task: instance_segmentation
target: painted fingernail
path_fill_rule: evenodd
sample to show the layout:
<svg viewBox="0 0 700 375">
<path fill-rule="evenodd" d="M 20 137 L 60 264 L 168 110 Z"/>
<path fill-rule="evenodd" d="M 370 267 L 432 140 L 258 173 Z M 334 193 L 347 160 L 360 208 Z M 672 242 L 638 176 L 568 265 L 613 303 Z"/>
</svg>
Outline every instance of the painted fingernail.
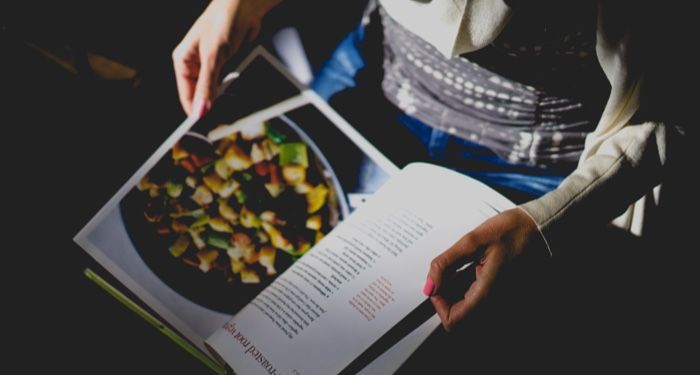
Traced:
<svg viewBox="0 0 700 375">
<path fill-rule="evenodd" d="M 435 289 L 435 285 L 433 281 L 428 277 L 426 280 L 423 290 L 423 294 L 427 296 L 431 296 L 434 293 Z"/>
<path fill-rule="evenodd" d="M 201 118 L 202 117 L 208 112 L 211 107 L 211 102 L 208 100 L 204 100 L 198 99 L 198 100 L 194 107 L 197 118 Z"/>
</svg>

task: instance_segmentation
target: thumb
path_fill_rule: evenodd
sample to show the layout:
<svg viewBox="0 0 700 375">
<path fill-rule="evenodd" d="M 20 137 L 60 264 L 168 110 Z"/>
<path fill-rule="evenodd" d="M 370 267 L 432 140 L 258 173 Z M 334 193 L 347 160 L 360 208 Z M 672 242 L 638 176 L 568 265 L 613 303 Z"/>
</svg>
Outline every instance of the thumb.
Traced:
<svg viewBox="0 0 700 375">
<path fill-rule="evenodd" d="M 214 99 L 218 90 L 218 81 L 221 67 L 216 56 L 212 56 L 212 54 L 205 54 L 200 51 L 200 56 L 205 56 L 201 61 L 200 69 L 195 89 L 193 104 L 192 114 L 199 117 L 203 116 L 210 108 L 212 100 Z"/>
</svg>

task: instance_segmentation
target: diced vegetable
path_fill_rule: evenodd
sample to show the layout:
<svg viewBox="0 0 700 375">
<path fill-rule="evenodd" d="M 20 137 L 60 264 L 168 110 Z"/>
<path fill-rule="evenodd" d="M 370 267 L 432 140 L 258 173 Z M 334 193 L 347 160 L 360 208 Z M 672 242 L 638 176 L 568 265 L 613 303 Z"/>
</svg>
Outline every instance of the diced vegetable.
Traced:
<svg viewBox="0 0 700 375">
<path fill-rule="evenodd" d="M 155 198 L 159 196 L 159 188 L 155 185 L 151 185 L 148 190 L 149 195 L 151 198 Z"/>
<path fill-rule="evenodd" d="M 266 135 L 268 139 L 276 144 L 280 144 L 286 140 L 286 135 L 278 131 L 268 124 L 267 128 Z"/>
<path fill-rule="evenodd" d="M 249 141 L 264 137 L 266 134 L 266 127 L 264 122 L 243 122 L 238 124 L 234 127 L 234 131 L 239 132 L 243 139 Z"/>
<path fill-rule="evenodd" d="M 206 246 L 206 244 L 200 235 L 200 231 L 194 230 L 189 230 L 189 233 L 196 247 L 201 250 L 202 249 Z"/>
<path fill-rule="evenodd" d="M 230 168 L 236 171 L 242 171 L 248 168 L 253 164 L 249 156 L 241 149 L 237 145 L 233 144 L 227 149 L 224 159 Z"/>
<path fill-rule="evenodd" d="M 156 230 L 157 234 L 162 235 L 169 234 L 171 231 L 169 227 L 161 227 Z"/>
<path fill-rule="evenodd" d="M 250 247 L 252 244 L 252 239 L 246 233 L 242 232 L 237 232 L 232 235 L 232 238 L 234 245 L 243 248 Z"/>
<path fill-rule="evenodd" d="M 245 203 L 247 199 L 247 195 L 244 191 L 240 190 L 236 190 L 234 193 L 239 204 L 243 204 Z"/>
<path fill-rule="evenodd" d="M 198 218 L 204 215 L 205 215 L 205 211 L 202 208 L 190 211 L 185 211 L 177 212 L 170 214 L 170 218 L 174 218 L 191 217 Z"/>
<path fill-rule="evenodd" d="M 208 224 L 210 220 L 210 219 L 209 215 L 206 215 L 206 214 L 199 217 L 191 224 L 189 228 L 192 229 L 196 229 L 201 228 Z"/>
<path fill-rule="evenodd" d="M 200 168 L 207 164 L 211 161 L 211 159 L 207 157 L 201 157 L 196 154 L 192 154 L 190 157 L 194 166 L 199 169 Z"/>
<path fill-rule="evenodd" d="M 231 257 L 233 258 L 230 258 L 231 271 L 235 274 L 237 274 L 241 272 L 244 268 L 245 267 L 245 263 L 236 258 Z"/>
<path fill-rule="evenodd" d="M 233 208 L 229 205 L 225 199 L 220 199 L 219 202 L 219 212 L 221 216 L 228 220 L 230 223 L 235 224 L 237 220 L 238 216 L 238 215 Z"/>
<path fill-rule="evenodd" d="M 220 141 L 216 148 L 215 153 L 218 155 L 223 155 L 230 145 L 234 142 L 237 137 L 237 133 L 232 133 L 226 137 L 220 140 Z M 235 138 L 229 138 L 233 136 Z"/>
<path fill-rule="evenodd" d="M 168 195 L 172 198 L 178 198 L 181 194 L 184 188 L 184 186 L 183 185 L 174 183 L 170 181 L 166 181 L 166 190 Z"/>
<path fill-rule="evenodd" d="M 282 167 L 282 174 L 284 179 L 287 184 L 293 186 L 304 182 L 306 178 L 306 168 L 302 166 L 298 165 L 286 165 Z"/>
<path fill-rule="evenodd" d="M 252 145 L 251 150 L 250 156 L 253 163 L 258 163 L 264 160 L 265 160 L 265 155 L 263 149 L 257 143 Z"/>
<path fill-rule="evenodd" d="M 193 189 L 195 189 L 197 184 L 197 179 L 193 176 L 187 176 L 187 178 L 185 180 L 186 185 Z"/>
<path fill-rule="evenodd" d="M 323 184 L 319 184 L 306 194 L 307 206 L 307 213 L 313 213 L 317 211 L 325 204 L 329 191 L 327 187 Z"/>
<path fill-rule="evenodd" d="M 218 250 L 210 249 L 205 249 L 197 252 L 197 257 L 200 261 L 199 268 L 202 272 L 208 272 L 212 267 L 213 262 L 218 258 L 219 254 Z"/>
<path fill-rule="evenodd" d="M 195 167 L 189 159 L 183 159 L 179 161 L 180 166 L 182 166 L 188 173 L 193 174 L 195 173 L 196 169 Z"/>
<path fill-rule="evenodd" d="M 189 156 L 189 152 L 180 146 L 179 142 L 173 146 L 172 151 L 172 157 L 174 161 L 178 161 L 178 160 L 187 158 Z"/>
<path fill-rule="evenodd" d="M 208 223 L 212 230 L 223 233 L 232 233 L 233 231 L 231 227 L 224 217 L 215 217 L 211 219 L 210 218 L 209 223 Z"/>
<path fill-rule="evenodd" d="M 306 222 L 306 228 L 316 231 L 320 230 L 322 225 L 322 219 L 320 215 L 314 215 L 310 217 L 309 217 Z"/>
<path fill-rule="evenodd" d="M 204 185 L 201 185 L 196 188 L 194 194 L 190 197 L 201 206 L 206 206 L 213 202 L 213 196 L 210 190 Z"/>
<path fill-rule="evenodd" d="M 290 254 L 295 257 L 300 257 L 306 253 L 311 247 L 311 244 L 307 243 L 308 242 L 305 242 L 301 243 L 298 249 L 293 250 Z"/>
<path fill-rule="evenodd" d="M 266 268 L 267 275 L 273 275 L 277 273 L 277 272 L 274 266 L 275 262 L 276 251 L 273 247 L 269 246 L 265 246 L 261 248 L 259 255 L 259 263 Z"/>
<path fill-rule="evenodd" d="M 233 172 L 234 170 L 229 165 L 224 158 L 217 160 L 214 165 L 215 172 L 216 172 L 218 176 L 225 180 L 229 178 Z"/>
<path fill-rule="evenodd" d="M 144 218 L 150 223 L 159 223 L 162 219 L 162 215 L 155 214 L 144 211 Z"/>
<path fill-rule="evenodd" d="M 277 197 L 284 191 L 284 187 L 280 184 L 270 183 L 266 183 L 265 186 L 266 189 L 273 198 Z"/>
<path fill-rule="evenodd" d="M 276 213 L 272 211 L 268 210 L 261 213 L 260 217 L 262 220 L 275 225 L 286 225 L 286 222 L 278 217 Z"/>
<path fill-rule="evenodd" d="M 176 240 L 173 245 L 170 246 L 169 251 L 173 257 L 179 257 L 186 251 L 190 244 L 188 237 L 180 234 Z"/>
<path fill-rule="evenodd" d="M 251 247 L 244 249 L 243 258 L 243 260 L 248 264 L 254 264 L 258 262 L 259 257 L 259 253 L 255 251 L 255 247 Z"/>
<path fill-rule="evenodd" d="M 246 284 L 256 284 L 260 283 L 260 278 L 254 270 L 247 269 L 243 269 L 242 271 L 241 269 L 241 281 Z"/>
<path fill-rule="evenodd" d="M 307 182 L 305 181 L 294 185 L 294 189 L 296 193 L 301 194 L 306 194 L 312 190 L 313 188 L 314 187 Z"/>
<path fill-rule="evenodd" d="M 318 243 L 322 238 L 323 240 L 324 236 L 323 232 L 319 231 L 317 231 L 315 235 L 315 243 Z"/>
<path fill-rule="evenodd" d="M 210 235 L 212 236 L 207 237 L 206 243 L 211 246 L 224 250 L 228 250 L 230 248 L 230 244 L 228 238 L 223 237 L 215 235 Z"/>
<path fill-rule="evenodd" d="M 258 175 L 263 177 L 268 175 L 269 171 L 268 163 L 266 162 L 260 162 L 254 165 L 254 167 L 255 171 Z"/>
<path fill-rule="evenodd" d="M 279 146 L 269 139 L 265 139 L 261 144 L 261 145 L 264 155 L 265 160 L 269 161 L 273 159 L 275 156 L 279 154 Z"/>
<path fill-rule="evenodd" d="M 219 193 L 224 183 L 224 180 L 218 176 L 219 175 L 215 173 L 204 176 L 203 179 L 202 179 L 204 183 L 211 191 L 215 193 Z"/>
<path fill-rule="evenodd" d="M 280 145 L 279 162 L 280 166 L 293 165 L 308 167 L 307 144 L 299 142 L 297 143 L 286 143 Z"/>
<path fill-rule="evenodd" d="M 260 214 L 260 218 L 264 221 L 271 223 L 274 223 L 276 216 L 276 214 L 272 211 L 268 211 L 270 210 L 266 211 L 265 211 Z"/>
<path fill-rule="evenodd" d="M 247 228 L 259 228 L 261 224 L 261 220 L 251 211 L 244 207 L 243 207 L 240 213 L 240 224 Z"/>
<path fill-rule="evenodd" d="M 237 181 L 233 179 L 228 179 L 230 180 L 225 181 L 222 186 L 218 193 L 222 198 L 229 198 L 233 193 L 239 191 L 237 190 L 240 186 L 240 185 Z"/>
<path fill-rule="evenodd" d="M 238 259 L 238 260 L 242 259 L 246 249 L 245 249 L 238 247 L 234 247 L 227 249 L 227 255 L 232 259 Z"/>
<path fill-rule="evenodd" d="M 200 168 L 200 171 L 202 174 L 206 174 L 213 168 L 214 164 L 213 162 L 209 162 Z"/>
<path fill-rule="evenodd" d="M 257 238 L 259 243 L 264 244 L 270 241 L 269 237 L 267 235 L 264 231 L 259 230 L 256 232 L 256 236 Z"/>
<path fill-rule="evenodd" d="M 172 220 L 171 223 L 171 227 L 174 232 L 182 234 L 186 233 L 189 231 L 189 227 L 186 225 L 176 220 Z"/>
<path fill-rule="evenodd" d="M 148 176 L 144 176 L 139 182 L 137 185 L 137 189 L 140 191 L 144 191 L 148 190 L 152 187 L 155 186 L 157 189 L 157 185 L 153 184 L 149 179 Z"/>
<path fill-rule="evenodd" d="M 253 176 L 249 173 L 245 172 L 244 171 L 241 175 L 244 181 L 248 182 L 252 180 Z"/>
<path fill-rule="evenodd" d="M 267 233 L 270 238 L 272 245 L 275 247 L 285 251 L 290 252 L 294 249 L 292 245 L 286 238 L 285 239 L 279 230 L 269 223 L 263 221 L 262 224 L 263 230 Z"/>
</svg>

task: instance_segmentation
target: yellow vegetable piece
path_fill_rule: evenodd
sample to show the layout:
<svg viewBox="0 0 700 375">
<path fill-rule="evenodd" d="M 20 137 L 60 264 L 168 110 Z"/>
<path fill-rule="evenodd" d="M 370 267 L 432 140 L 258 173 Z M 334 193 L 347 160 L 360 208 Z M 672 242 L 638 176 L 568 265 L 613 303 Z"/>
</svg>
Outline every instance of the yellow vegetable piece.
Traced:
<svg viewBox="0 0 700 375">
<path fill-rule="evenodd" d="M 323 184 L 319 184 L 306 194 L 307 206 L 307 213 L 313 213 L 319 210 L 325 203 L 327 199 L 329 191 L 327 187 Z"/>
</svg>

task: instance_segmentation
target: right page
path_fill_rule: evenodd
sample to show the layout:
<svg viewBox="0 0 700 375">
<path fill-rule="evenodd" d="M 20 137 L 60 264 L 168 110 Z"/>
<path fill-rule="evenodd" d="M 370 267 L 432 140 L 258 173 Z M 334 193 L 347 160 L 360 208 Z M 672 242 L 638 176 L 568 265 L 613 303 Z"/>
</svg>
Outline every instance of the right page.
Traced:
<svg viewBox="0 0 700 375">
<path fill-rule="evenodd" d="M 206 341 L 238 374 L 327 374 L 340 372 L 361 353 L 425 299 L 422 290 L 430 261 L 465 234 L 496 213 L 514 206 L 506 198 L 477 181 L 447 169 L 417 162 L 408 166 L 396 175 L 362 206 L 263 291 L 228 323 Z"/>
</svg>

